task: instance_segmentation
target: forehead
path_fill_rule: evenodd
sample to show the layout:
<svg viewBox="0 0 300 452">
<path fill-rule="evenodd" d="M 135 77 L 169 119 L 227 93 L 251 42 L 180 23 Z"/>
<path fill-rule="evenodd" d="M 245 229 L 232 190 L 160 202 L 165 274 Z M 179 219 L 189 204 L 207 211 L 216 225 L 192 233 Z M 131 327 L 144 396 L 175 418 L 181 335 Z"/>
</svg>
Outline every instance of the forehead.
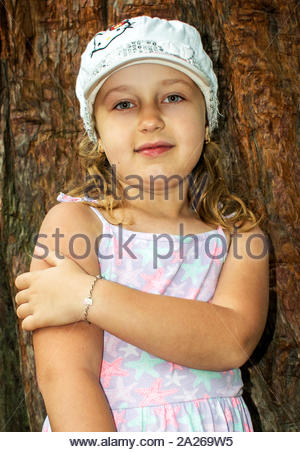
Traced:
<svg viewBox="0 0 300 452">
<path fill-rule="evenodd" d="M 101 88 L 102 93 L 103 92 L 117 85 L 122 84 L 128 84 L 136 85 L 137 83 L 142 85 L 151 83 L 158 84 L 168 80 L 175 80 L 187 82 L 192 87 L 198 88 L 192 79 L 179 70 L 170 67 L 165 65 L 154 63 L 140 63 L 125 67 L 114 72 L 104 83 Z"/>
</svg>

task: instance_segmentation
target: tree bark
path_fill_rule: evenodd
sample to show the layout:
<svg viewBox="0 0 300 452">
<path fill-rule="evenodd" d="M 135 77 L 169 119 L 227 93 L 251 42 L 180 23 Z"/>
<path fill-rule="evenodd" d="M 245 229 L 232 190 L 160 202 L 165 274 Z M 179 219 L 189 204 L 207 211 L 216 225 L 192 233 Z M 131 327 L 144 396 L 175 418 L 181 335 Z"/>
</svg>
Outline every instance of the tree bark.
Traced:
<svg viewBox="0 0 300 452">
<path fill-rule="evenodd" d="M 259 202 L 263 204 L 266 217 L 263 228 L 269 237 L 271 246 L 270 267 L 270 308 L 267 326 L 257 349 L 243 370 L 246 391 L 245 398 L 250 406 L 255 429 L 266 431 L 300 431 L 300 366 L 299 362 L 300 314 L 299 256 L 300 252 L 299 199 L 298 193 L 300 177 L 299 154 L 296 144 L 296 118 L 299 95 L 299 76 L 297 58 L 297 31 L 299 27 L 297 1 L 285 3 L 275 0 L 265 1 L 253 0 L 248 2 L 236 1 L 199 1 L 197 21 L 200 33 L 206 35 L 220 84 L 221 113 L 225 116 L 220 126 L 218 140 L 226 153 L 228 173 L 231 187 L 251 200 L 253 207 Z"/>
<path fill-rule="evenodd" d="M 205 48 L 212 59 L 219 83 L 220 111 L 223 115 L 219 128 L 212 138 L 220 144 L 225 153 L 226 176 L 231 190 L 249 199 L 254 211 L 267 215 L 262 227 L 270 239 L 270 310 L 266 330 L 255 352 L 243 369 L 245 395 L 256 431 L 295 431 L 300 429 L 299 402 L 299 342 L 300 294 L 299 249 L 300 237 L 298 192 L 300 176 L 296 140 L 296 109 L 299 84 L 296 31 L 299 24 L 296 0 L 285 2 L 277 0 L 222 1 L 210 0 L 162 0 L 158 2 L 114 0 L 66 0 L 42 2 L 38 0 L 7 0 L 0 3 L 0 192 L 1 206 L 0 219 L 1 249 L 0 310 L 1 341 L 0 364 L 0 424 L 2 431 L 28 430 L 39 431 L 45 414 L 44 406 L 36 384 L 31 335 L 21 330 L 14 312 L 15 277 L 28 270 L 35 237 L 45 214 L 55 202 L 57 194 L 65 188 L 72 175 L 78 173 L 78 182 L 84 175 L 78 163 L 77 146 L 82 129 L 78 102 L 75 96 L 75 82 L 80 63 L 80 56 L 89 40 L 97 32 L 125 18 L 142 14 L 186 21 L 199 29 Z"/>
</svg>

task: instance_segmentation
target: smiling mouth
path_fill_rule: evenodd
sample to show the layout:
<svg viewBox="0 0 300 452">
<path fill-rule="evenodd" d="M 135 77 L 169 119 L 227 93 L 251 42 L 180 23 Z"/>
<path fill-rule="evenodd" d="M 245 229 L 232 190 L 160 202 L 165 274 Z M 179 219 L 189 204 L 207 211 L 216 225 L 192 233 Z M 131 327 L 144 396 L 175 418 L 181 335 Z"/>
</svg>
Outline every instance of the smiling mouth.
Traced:
<svg viewBox="0 0 300 452">
<path fill-rule="evenodd" d="M 172 148 L 174 146 L 160 146 L 156 147 L 147 148 L 143 149 L 134 151 L 136 152 L 143 155 L 148 156 L 157 156 L 162 154 L 166 152 Z"/>
</svg>

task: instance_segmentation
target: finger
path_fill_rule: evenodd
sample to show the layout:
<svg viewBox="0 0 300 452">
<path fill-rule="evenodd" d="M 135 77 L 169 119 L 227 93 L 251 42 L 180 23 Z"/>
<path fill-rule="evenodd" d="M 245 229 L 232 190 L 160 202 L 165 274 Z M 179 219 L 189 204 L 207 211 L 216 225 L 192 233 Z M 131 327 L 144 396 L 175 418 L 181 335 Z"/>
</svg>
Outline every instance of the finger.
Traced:
<svg viewBox="0 0 300 452">
<path fill-rule="evenodd" d="M 22 321 L 21 325 L 22 329 L 27 331 L 31 331 L 37 328 L 34 324 L 34 317 L 33 315 L 29 315 Z"/>
<path fill-rule="evenodd" d="M 15 285 L 17 289 L 21 290 L 26 289 L 29 287 L 30 283 L 30 276 L 31 278 L 30 272 L 26 272 L 17 276 L 17 277 L 15 280 Z"/>
<path fill-rule="evenodd" d="M 36 314 L 30 314 L 22 321 L 21 325 L 22 329 L 26 330 L 27 331 L 31 331 L 35 330 L 39 328 L 47 327 Z"/>
<path fill-rule="evenodd" d="M 15 297 L 15 302 L 18 306 L 29 301 L 30 297 L 29 289 L 25 289 L 18 292 Z"/>
<path fill-rule="evenodd" d="M 24 319 L 30 315 L 32 315 L 32 311 L 29 303 L 24 303 L 18 307 L 16 311 L 17 317 L 21 319 Z"/>
</svg>

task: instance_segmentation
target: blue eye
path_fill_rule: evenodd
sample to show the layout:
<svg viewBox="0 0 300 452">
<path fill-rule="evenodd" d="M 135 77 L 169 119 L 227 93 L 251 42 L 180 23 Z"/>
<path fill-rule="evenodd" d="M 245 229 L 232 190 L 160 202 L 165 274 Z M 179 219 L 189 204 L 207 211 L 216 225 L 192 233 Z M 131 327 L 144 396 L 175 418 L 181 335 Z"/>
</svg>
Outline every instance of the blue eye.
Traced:
<svg viewBox="0 0 300 452">
<path fill-rule="evenodd" d="M 168 95 L 166 98 L 166 99 L 171 98 L 173 98 L 174 101 L 174 97 L 175 98 L 180 98 L 184 100 L 185 99 L 181 96 L 176 94 L 170 94 L 172 95 Z M 173 102 L 168 102 L 171 103 L 178 103 L 176 102 L 175 102 L 171 101 Z"/>
<path fill-rule="evenodd" d="M 130 102 L 128 101 L 121 101 L 121 102 L 117 104 L 114 108 L 115 109 L 120 110 L 129 109 L 125 107 L 126 108 L 116 108 L 121 105 L 122 106 L 124 107 L 124 105 L 127 106 L 125 105 L 130 104 L 134 105 Z"/>
<path fill-rule="evenodd" d="M 114 110 L 118 110 L 120 111 L 124 110 L 128 110 L 128 108 L 116 108 L 120 105 L 132 104 L 133 103 L 128 100 L 122 100 L 122 101 L 118 103 L 118 104 L 114 106 Z M 170 97 L 179 97 L 184 100 L 184 98 L 178 94 L 170 94 L 165 98 L 168 99 Z M 167 102 L 172 104 L 175 103 L 179 103 L 177 102 Z"/>
</svg>

